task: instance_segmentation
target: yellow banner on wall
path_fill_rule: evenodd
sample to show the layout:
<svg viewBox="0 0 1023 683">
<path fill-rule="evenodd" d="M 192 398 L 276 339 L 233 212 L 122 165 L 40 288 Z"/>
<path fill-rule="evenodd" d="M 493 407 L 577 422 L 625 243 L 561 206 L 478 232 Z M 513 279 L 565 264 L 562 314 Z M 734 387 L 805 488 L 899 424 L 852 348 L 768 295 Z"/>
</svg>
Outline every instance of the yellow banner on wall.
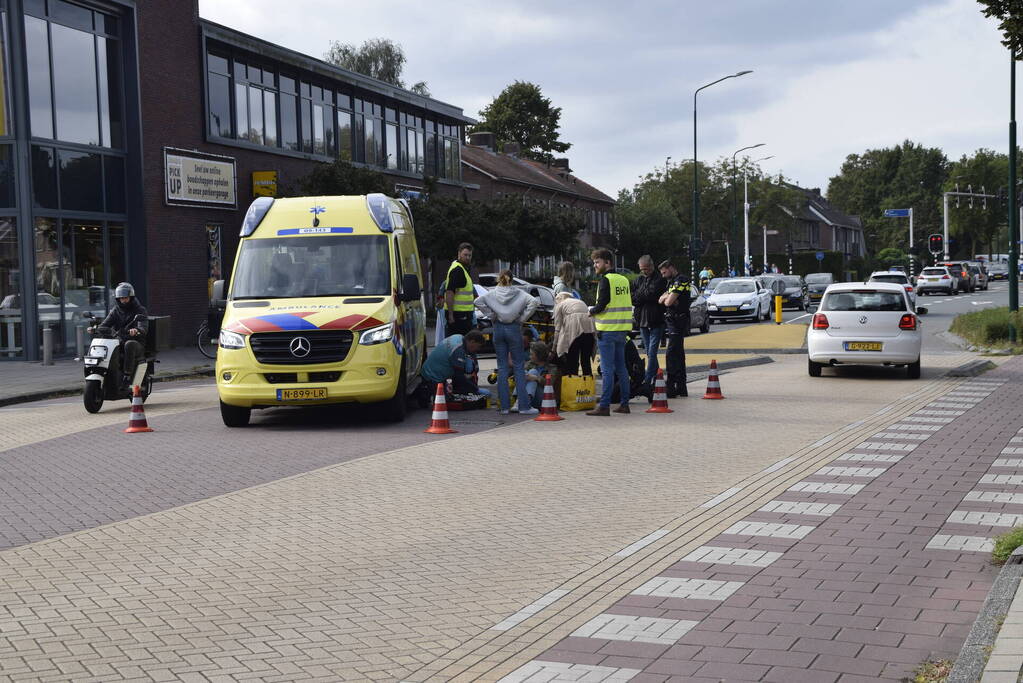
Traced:
<svg viewBox="0 0 1023 683">
<path fill-rule="evenodd" d="M 252 178 L 253 196 L 256 197 L 262 196 L 275 197 L 277 190 L 278 175 L 277 171 L 252 171 Z"/>
</svg>

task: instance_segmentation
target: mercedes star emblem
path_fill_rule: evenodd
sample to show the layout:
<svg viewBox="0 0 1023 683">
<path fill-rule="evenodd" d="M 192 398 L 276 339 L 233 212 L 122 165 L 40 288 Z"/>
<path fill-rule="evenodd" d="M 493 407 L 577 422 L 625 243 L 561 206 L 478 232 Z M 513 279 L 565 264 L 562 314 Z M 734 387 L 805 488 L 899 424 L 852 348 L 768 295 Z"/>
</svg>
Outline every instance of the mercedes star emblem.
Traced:
<svg viewBox="0 0 1023 683">
<path fill-rule="evenodd" d="M 311 346 L 309 340 L 304 337 L 296 337 L 292 339 L 289 347 L 293 356 L 297 358 L 304 358 L 311 352 Z"/>
<path fill-rule="evenodd" d="M 869 321 L 868 320 L 867 316 L 861 316 L 859 319 L 859 323 L 861 324 L 865 324 Z"/>
</svg>

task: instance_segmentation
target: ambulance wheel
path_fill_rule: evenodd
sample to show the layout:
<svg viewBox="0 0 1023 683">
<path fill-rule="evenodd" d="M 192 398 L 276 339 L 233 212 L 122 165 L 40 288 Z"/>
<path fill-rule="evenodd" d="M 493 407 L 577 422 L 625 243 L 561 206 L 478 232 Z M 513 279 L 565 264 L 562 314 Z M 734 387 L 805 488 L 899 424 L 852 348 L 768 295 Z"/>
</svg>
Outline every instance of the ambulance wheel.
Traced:
<svg viewBox="0 0 1023 683">
<path fill-rule="evenodd" d="M 382 403 L 383 413 L 384 419 L 390 422 L 402 422 L 406 416 L 407 410 L 406 379 L 405 364 L 404 359 L 399 370 L 399 378 L 394 395 L 389 399 Z"/>
<path fill-rule="evenodd" d="M 96 413 L 100 411 L 104 402 L 102 383 L 97 380 L 86 381 L 83 397 L 84 407 L 90 413 Z"/>
<path fill-rule="evenodd" d="M 251 412 L 251 408 L 233 406 L 220 401 L 220 406 L 223 423 L 228 427 L 246 427 L 249 423 Z"/>
</svg>

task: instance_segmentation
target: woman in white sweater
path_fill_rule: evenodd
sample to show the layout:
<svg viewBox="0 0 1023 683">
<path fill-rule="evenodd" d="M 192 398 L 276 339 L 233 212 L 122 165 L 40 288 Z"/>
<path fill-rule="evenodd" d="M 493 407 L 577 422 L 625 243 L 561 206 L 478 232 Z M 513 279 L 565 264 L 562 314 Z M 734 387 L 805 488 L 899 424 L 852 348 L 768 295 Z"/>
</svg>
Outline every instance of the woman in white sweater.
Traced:
<svg viewBox="0 0 1023 683">
<path fill-rule="evenodd" d="M 511 370 L 514 374 L 518 401 L 518 413 L 523 414 L 535 414 L 539 411 L 531 407 L 525 379 L 525 351 L 522 344 L 522 325 L 533 313 L 539 304 L 538 300 L 514 285 L 511 271 L 505 270 L 499 274 L 497 286 L 475 300 L 476 305 L 493 323 L 493 339 L 498 367 L 498 392 L 501 414 L 508 414 L 512 408 L 510 404 L 509 373 L 509 357 L 511 361 Z"/>
</svg>

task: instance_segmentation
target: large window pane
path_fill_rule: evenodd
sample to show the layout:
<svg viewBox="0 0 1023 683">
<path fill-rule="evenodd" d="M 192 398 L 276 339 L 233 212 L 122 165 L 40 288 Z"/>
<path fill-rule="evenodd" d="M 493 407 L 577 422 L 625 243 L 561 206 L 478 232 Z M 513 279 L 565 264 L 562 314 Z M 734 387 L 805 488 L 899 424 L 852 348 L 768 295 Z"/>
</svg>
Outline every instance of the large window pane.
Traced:
<svg viewBox="0 0 1023 683">
<path fill-rule="evenodd" d="M 10 104 L 8 94 L 8 76 L 7 72 L 8 66 L 6 33 L 8 20 L 4 5 L 0 2 L 0 135 L 8 135 L 12 134 L 10 123 Z"/>
<path fill-rule="evenodd" d="M 313 154 L 326 155 L 326 150 L 324 133 L 323 110 L 323 106 L 315 103 L 312 107 L 313 146 Z"/>
<path fill-rule="evenodd" d="M 125 187 L 125 163 L 123 157 L 105 156 L 103 160 L 104 172 L 104 180 L 106 199 L 106 213 L 122 213 L 126 212 L 125 200 L 126 196 Z"/>
<path fill-rule="evenodd" d="M 263 91 L 265 126 L 264 134 L 265 138 L 265 144 L 269 146 L 277 146 L 277 122 L 276 93 L 269 91 Z"/>
<path fill-rule="evenodd" d="M 119 149 L 123 147 L 122 76 L 120 64 L 119 41 L 97 37 L 98 64 L 100 79 L 100 102 L 101 122 L 103 133 L 103 145 Z"/>
<path fill-rule="evenodd" d="M 66 150 L 59 150 L 59 173 L 61 205 L 62 210 L 103 211 L 102 172 L 100 155 Z"/>
<path fill-rule="evenodd" d="M 32 150 L 32 183 L 33 203 L 35 207 L 56 209 L 59 205 L 57 196 L 56 163 L 53 149 L 34 146 Z"/>
<path fill-rule="evenodd" d="M 13 358 L 21 355 L 21 320 L 22 316 L 19 298 L 20 265 L 16 224 L 15 217 L 0 217 L 0 354 L 7 358 Z"/>
<path fill-rule="evenodd" d="M 353 160 L 360 162 L 365 161 L 365 144 L 364 117 L 360 114 L 355 114 L 353 121 L 354 125 L 353 134 Z"/>
<path fill-rule="evenodd" d="M 352 130 L 351 113 L 339 110 L 337 113 L 338 131 L 338 158 L 349 162 L 353 159 L 352 150 Z"/>
<path fill-rule="evenodd" d="M 250 128 L 249 141 L 259 144 L 264 144 L 264 130 L 262 90 L 251 86 L 249 88 L 249 122 Z"/>
<path fill-rule="evenodd" d="M 299 151 L 300 147 L 299 144 L 297 120 L 297 98 L 293 95 L 282 93 L 280 96 L 281 118 L 281 142 L 284 149 L 295 151 Z M 282 76 L 281 80 L 283 85 L 285 79 Z"/>
<path fill-rule="evenodd" d="M 376 165 L 378 161 L 376 153 L 377 148 L 375 126 L 375 120 L 366 116 L 364 121 L 365 131 L 365 161 L 367 164 Z"/>
<path fill-rule="evenodd" d="M 243 83 L 235 83 L 236 134 L 238 139 L 247 139 L 249 130 L 247 93 L 248 91 L 247 86 Z"/>
<path fill-rule="evenodd" d="M 437 135 L 433 132 L 427 132 L 426 139 L 425 174 L 431 176 L 438 176 L 438 164 Z"/>
<path fill-rule="evenodd" d="M 123 223 L 108 223 L 108 230 L 109 260 L 107 283 L 110 287 L 115 287 L 117 283 L 127 280 L 125 239 L 125 232 Z"/>
<path fill-rule="evenodd" d="M 334 108 L 328 105 L 322 108 L 322 124 L 324 129 L 325 147 L 325 154 L 332 157 L 335 153 L 334 128 Z"/>
<path fill-rule="evenodd" d="M 49 44 L 47 24 L 44 20 L 26 16 L 25 20 L 26 40 L 26 55 L 29 90 L 31 136 L 43 138 L 53 138 L 52 102 L 51 91 Z"/>
<path fill-rule="evenodd" d="M 424 133 L 421 131 L 416 131 L 416 163 L 413 172 L 420 174 L 424 174 Z"/>
<path fill-rule="evenodd" d="M 212 135 L 227 138 L 231 138 L 230 89 L 229 77 L 211 72 L 208 77 L 209 81 L 209 105 L 210 131 Z"/>
<path fill-rule="evenodd" d="M 397 132 L 397 126 L 392 124 L 385 124 L 385 141 L 386 167 L 389 169 L 398 169 L 397 141 L 398 137 Z"/>
<path fill-rule="evenodd" d="M 99 145 L 99 129 L 98 92 L 96 73 L 95 37 L 91 34 L 54 23 L 51 26 L 52 38 L 54 90 L 57 139 L 85 144 Z"/>
<path fill-rule="evenodd" d="M 403 128 L 404 137 L 399 156 L 399 169 L 406 171 L 414 171 L 415 162 L 414 158 L 415 154 L 415 130 L 408 128 Z"/>
<path fill-rule="evenodd" d="M 50 16 L 57 21 L 84 30 L 91 31 L 93 27 L 93 23 L 92 12 L 87 8 L 67 2 L 64 0 L 49 0 L 49 8 Z"/>
<path fill-rule="evenodd" d="M 0 207 L 15 207 L 15 184 L 14 180 L 15 176 L 14 161 L 12 153 L 12 146 L 3 144 L 0 148 Z"/>
<path fill-rule="evenodd" d="M 35 280 L 37 292 L 45 293 L 59 299 L 64 285 L 71 277 L 70 258 L 61 259 L 59 248 L 59 238 L 56 219 L 45 217 L 36 217 L 34 228 L 34 242 L 36 266 Z M 62 275 L 62 260 L 66 267 L 66 272 Z"/>
<path fill-rule="evenodd" d="M 209 53 L 207 56 L 208 71 L 214 73 L 225 75 L 229 75 L 230 74 L 228 62 L 227 58 Z"/>
<path fill-rule="evenodd" d="M 302 151 L 308 153 L 312 153 L 313 149 L 313 134 L 311 126 L 311 102 L 306 99 L 302 99 L 300 103 L 301 136 L 302 142 Z M 307 84 L 303 84 L 303 88 L 309 87 Z"/>
</svg>

